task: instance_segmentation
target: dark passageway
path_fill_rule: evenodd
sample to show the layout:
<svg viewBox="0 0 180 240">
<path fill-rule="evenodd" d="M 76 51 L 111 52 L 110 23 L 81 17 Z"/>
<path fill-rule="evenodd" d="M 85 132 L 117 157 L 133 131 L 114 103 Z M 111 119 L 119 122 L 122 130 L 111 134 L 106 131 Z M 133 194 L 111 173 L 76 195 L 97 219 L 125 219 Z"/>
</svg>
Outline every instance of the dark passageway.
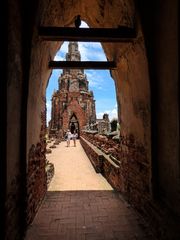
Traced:
<svg viewBox="0 0 180 240">
<path fill-rule="evenodd" d="M 118 148 L 119 167 L 118 171 L 106 160 L 103 166 L 103 172 L 104 176 L 135 210 L 139 212 L 151 227 L 158 239 L 167 240 L 180 240 L 179 226 L 180 208 L 179 202 L 180 196 L 179 124 L 179 100 L 178 55 L 178 1 L 164 0 L 151 1 L 131 0 L 93 0 L 89 1 L 33 0 L 27 3 L 15 0 L 10 0 L 7 4 L 2 6 L 2 10 L 5 14 L 2 21 L 7 27 L 2 34 L 2 79 L 0 83 L 2 91 L 1 98 L 3 107 L 1 116 L 2 128 L 1 140 L 5 147 L 2 151 L 1 162 L 2 204 L 1 204 L 3 227 L 2 237 L 7 240 L 23 239 L 27 228 L 33 221 L 45 197 L 50 204 L 59 197 L 59 193 L 53 195 L 47 194 L 46 157 L 46 103 L 45 92 L 52 70 L 49 64 L 69 33 L 72 41 L 85 39 L 84 31 L 74 27 L 74 19 L 78 14 L 89 26 L 90 34 L 86 40 L 93 39 L 101 43 L 107 58 L 109 66 L 114 64 L 110 71 L 115 84 L 118 107 L 118 116 L 121 127 L 120 143 L 114 146 Z M 85 139 L 81 141 L 82 145 L 89 157 L 93 155 L 96 162 L 97 156 L 89 148 L 94 142 L 98 145 L 102 144 L 101 140 L 79 133 Z M 39 31 L 40 27 L 49 27 L 72 28 L 67 32 L 53 32 L 50 37 L 44 36 Z M 85 207 L 84 196 L 80 197 L 78 192 L 70 193 L 66 196 L 73 194 L 75 203 L 80 198 Z M 112 33 L 109 42 L 105 33 L 105 28 Z M 118 208 L 121 209 L 121 201 L 117 203 L 116 194 L 112 193 Z M 100 40 L 96 28 L 100 29 L 104 35 Z M 118 215 L 116 229 L 121 229 Z M 96 196 L 100 201 L 107 196 L 100 197 Z M 60 222 L 55 220 L 53 227 Z M 57 33 L 60 37 L 56 42 Z"/>
</svg>

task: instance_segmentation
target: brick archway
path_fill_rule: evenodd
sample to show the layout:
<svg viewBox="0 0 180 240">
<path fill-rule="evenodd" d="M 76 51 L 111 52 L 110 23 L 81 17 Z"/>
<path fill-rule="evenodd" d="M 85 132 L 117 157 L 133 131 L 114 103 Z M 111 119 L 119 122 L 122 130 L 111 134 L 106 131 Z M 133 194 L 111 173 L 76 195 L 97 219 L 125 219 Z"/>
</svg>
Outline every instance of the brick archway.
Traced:
<svg viewBox="0 0 180 240">
<path fill-rule="evenodd" d="M 74 133 L 75 130 L 76 134 L 77 132 L 79 137 L 79 131 L 80 133 L 79 126 L 79 122 L 75 114 L 73 113 L 70 119 L 69 124 L 69 128 L 72 134 L 73 133 Z"/>
<path fill-rule="evenodd" d="M 132 43 L 101 43 L 108 60 L 115 60 L 117 65 L 117 69 L 111 71 L 111 75 L 115 82 L 115 86 L 117 98 L 119 119 L 121 119 L 121 133 L 123 140 L 123 149 L 129 149 L 122 154 L 130 165 L 129 159 L 134 158 L 132 154 L 132 149 L 137 152 L 134 167 L 138 172 L 139 181 L 144 184 L 136 186 L 136 182 L 129 178 L 129 175 L 124 176 L 124 185 L 128 186 L 123 193 L 132 199 L 130 200 L 138 207 L 142 206 L 151 193 L 151 168 L 148 166 L 151 165 L 150 117 L 150 91 L 148 65 L 144 44 L 144 40 L 139 19 L 137 19 L 138 25 L 138 32 L 137 39 Z M 59 26 L 73 26 L 75 17 L 77 13 L 81 15 L 81 19 L 85 21 L 90 27 L 114 27 L 120 25 L 125 25 L 130 26 L 134 18 L 134 11 L 135 7 L 131 0 L 125 3 L 126 7 L 126 11 L 124 11 L 124 6 L 122 2 L 117 0 L 112 4 L 107 0 L 103 15 L 101 11 L 102 2 L 97 0 L 90 2 L 85 1 L 73 3 L 66 8 L 60 6 L 56 7 L 56 2 L 53 1 L 43 7 L 45 11 L 41 13 L 40 25 Z M 49 42 L 43 43 L 40 41 L 36 41 L 36 32 L 33 41 L 35 48 L 32 49 L 31 61 L 32 63 L 31 67 L 32 71 L 30 77 L 29 88 L 30 94 L 28 100 L 28 133 L 32 134 L 32 139 L 28 138 L 27 151 L 35 141 L 39 141 L 38 131 L 32 132 L 32 117 L 35 125 L 39 128 L 42 124 L 38 114 L 42 109 L 41 95 L 45 95 L 46 85 L 50 72 L 47 66 L 49 58 L 53 59 L 58 49 L 62 43 Z M 70 118 L 74 112 L 78 120 L 80 131 L 86 124 L 86 114 L 81 108 L 74 97 L 69 101 L 68 109 L 65 110 L 63 116 L 63 123 L 64 129 L 68 129 Z M 138 162 L 147 163 L 144 172 L 140 172 L 138 166 Z M 148 187 L 143 199 L 140 194 L 146 186 Z M 41 68 L 41 76 L 38 78 L 35 73 L 39 71 Z M 38 93 L 34 91 L 34 86 L 39 86 Z M 108 18 L 110 10 L 113 13 L 112 18 Z M 39 78 L 41 79 L 41 85 L 36 85 Z M 132 135 L 136 142 L 131 142 Z M 39 56 L 39 61 L 37 56 L 39 52 L 43 54 Z M 36 102 L 31 109 L 31 105 L 34 101 Z M 63 13 L 63 18 L 58 18 Z M 128 189 L 131 181 L 131 189 Z M 140 147 L 143 151 L 139 152 Z M 34 115 L 34 109 L 37 114 Z M 50 20 L 48 16 L 52 16 Z"/>
<path fill-rule="evenodd" d="M 127 185 L 127 191 L 124 193 L 128 199 L 138 205 L 141 212 L 149 208 L 150 212 L 153 208 L 152 185 L 158 186 L 157 196 L 175 213 L 180 215 L 179 194 L 179 102 L 178 83 L 179 85 L 178 70 L 177 10 L 178 1 L 165 0 L 164 2 L 157 0 L 155 4 L 152 2 L 124 0 L 104 1 L 99 0 L 85 1 L 50 1 L 40 0 L 29 2 L 29 7 L 25 6 L 23 1 L 8 1 L 8 15 L 4 22 L 9 25 L 2 37 L 8 50 L 2 59 L 6 66 L 1 73 L 6 76 L 2 79 L 7 96 L 3 99 L 7 105 L 7 112 L 1 115 L 4 121 L 3 141 L 8 143 L 2 158 L 4 165 L 2 170 L 5 175 L 3 179 L 4 185 L 4 206 L 6 206 L 4 213 L 6 223 L 7 239 L 13 239 L 18 236 L 24 225 L 32 220 L 43 198 L 46 191 L 45 162 L 45 91 L 51 71 L 48 67 L 48 62 L 53 59 L 62 42 L 44 42 L 39 39 L 38 32 L 38 26 L 67 26 L 72 27 L 74 23 L 74 17 L 80 14 L 82 19 L 91 27 L 117 27 L 121 25 L 130 26 L 133 22 L 135 12 L 140 15 L 137 20 L 138 34 L 136 40 L 130 43 L 103 43 L 102 45 L 108 60 L 115 60 L 117 64 L 117 69 L 110 71 L 115 83 L 121 128 L 122 140 L 121 150 L 124 150 L 123 162 L 128 171 L 120 181 Z M 154 153 L 151 148 L 151 139 L 154 144 Z M 131 176 L 137 177 L 134 182 Z M 155 182 L 153 178 L 154 172 L 156 176 Z M 154 124 L 151 132 L 151 123 Z"/>
</svg>

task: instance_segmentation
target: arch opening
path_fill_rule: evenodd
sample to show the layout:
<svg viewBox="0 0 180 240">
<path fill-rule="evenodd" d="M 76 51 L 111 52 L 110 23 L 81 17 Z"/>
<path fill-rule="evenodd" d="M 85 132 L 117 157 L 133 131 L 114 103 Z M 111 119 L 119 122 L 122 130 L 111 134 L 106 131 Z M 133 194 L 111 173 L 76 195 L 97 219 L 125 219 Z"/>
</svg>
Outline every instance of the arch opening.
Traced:
<svg viewBox="0 0 180 240">
<path fill-rule="evenodd" d="M 69 128 L 71 132 L 71 133 L 75 133 L 74 132 L 78 134 L 79 137 L 79 131 L 80 133 L 79 128 L 79 123 L 77 118 L 75 114 L 73 113 L 70 119 L 69 124 Z"/>
<path fill-rule="evenodd" d="M 144 148 L 142 152 L 139 156 L 139 162 L 143 163 L 147 162 L 151 165 L 150 150 L 150 117 L 149 106 L 150 102 L 149 79 L 146 55 L 144 48 L 144 42 L 142 34 L 140 30 L 137 40 L 133 43 L 121 44 L 123 43 L 101 43 L 107 59 L 110 60 L 116 60 L 117 64 L 117 70 L 112 70 L 111 75 L 115 82 L 115 87 L 117 96 L 118 118 L 120 119 L 121 135 L 120 145 L 123 144 L 123 149 L 128 149 L 130 150 L 117 153 L 119 156 L 124 155 L 127 160 L 129 165 L 132 165 L 129 160 L 133 156 L 129 156 L 132 148 L 138 153 L 140 147 Z M 150 168 L 147 167 L 144 171 L 146 172 L 146 177 L 143 179 L 144 174 L 139 171 L 139 180 L 144 182 L 143 186 L 138 187 L 135 194 L 131 197 L 131 190 L 129 187 L 129 182 L 133 181 L 128 177 L 123 175 L 126 173 L 124 171 L 122 178 L 126 180 L 122 184 L 117 181 L 119 177 L 115 180 L 115 184 L 121 192 L 130 197 L 137 207 L 143 204 L 138 201 L 137 202 L 136 193 L 139 197 L 142 189 L 146 184 L 147 188 L 146 194 L 149 195 L 151 191 L 151 173 Z M 45 90 L 47 85 L 45 81 L 50 73 L 50 71 L 42 67 L 42 76 L 41 74 L 42 83 L 39 87 L 39 96 L 45 94 Z M 45 46 L 49 48 L 51 59 L 53 58 L 59 47 L 63 43 L 46 43 Z M 95 22 L 87 17 L 87 15 L 82 13 L 82 17 L 90 26 L 95 27 L 101 26 L 100 22 Z M 104 27 L 114 26 L 116 17 L 112 20 L 104 22 Z M 36 131 L 33 135 L 31 140 L 29 139 L 29 144 L 39 138 Z M 67 123 L 66 130 L 68 127 L 68 113 L 67 113 L 61 121 Z M 130 19 L 134 17 L 132 7 L 129 8 Z M 49 52 L 43 60 L 47 62 L 49 57 Z M 32 115 L 30 110 L 29 114 L 32 124 Z M 83 126 L 83 121 L 79 122 L 79 126 L 81 129 L 81 123 Z M 41 121 L 36 119 L 35 122 L 41 124 Z M 134 181 L 134 185 L 131 186 L 133 190 L 136 184 Z M 43 50 L 44 46 L 43 45 L 39 47 Z M 72 26 L 72 22 L 66 25 Z M 33 81 L 29 84 L 33 87 Z M 75 103 L 77 99 L 71 99 Z M 34 98 L 32 89 L 30 91 Z M 121 115 L 119 107 L 121 104 Z M 29 124 L 29 129 L 31 132 L 31 127 Z M 43 106 L 41 104 L 35 106 Z M 36 109 L 37 113 L 40 109 Z M 73 12 L 73 19 L 75 15 Z M 32 98 L 28 100 L 31 102 Z M 78 119 L 77 113 L 75 112 Z M 118 17 L 119 21 L 121 21 Z M 35 70 L 36 66 L 34 66 Z"/>
<path fill-rule="evenodd" d="M 7 104 L 7 113 L 3 120 L 8 123 L 3 133 L 8 144 L 2 160 L 6 169 L 4 171 L 6 175 L 3 179 L 5 186 L 3 190 L 5 197 L 5 216 L 7 231 L 7 239 L 12 239 L 19 234 L 20 224 L 30 223 L 35 215 L 46 192 L 45 154 L 46 148 L 45 135 L 46 131 L 45 94 L 47 84 L 51 71 L 48 67 L 48 62 L 53 59 L 62 42 L 47 42 L 39 40 L 38 31 L 38 26 L 74 26 L 74 17 L 80 14 L 90 27 L 116 27 L 123 25 L 131 27 L 136 10 L 139 15 L 137 20 L 138 32 L 137 38 L 132 43 L 103 43 L 102 45 L 108 60 L 115 60 L 117 64 L 117 69 L 110 72 L 115 82 L 121 131 L 121 140 L 119 145 L 121 162 L 120 171 L 114 172 L 104 169 L 105 177 L 114 176 L 111 180 L 116 181 L 119 190 L 136 208 L 145 213 L 154 209 L 159 209 L 155 203 L 152 194 L 152 185 L 157 186 L 157 197 L 164 202 L 166 207 L 176 214 L 180 214 L 179 199 L 179 111 L 177 86 L 179 82 L 178 77 L 178 61 L 177 52 L 178 46 L 177 29 L 177 1 L 166 0 L 163 4 L 158 0 L 154 5 L 150 0 L 147 4 L 142 1 L 102 1 L 98 0 L 86 1 L 48 1 L 40 0 L 31 2 L 29 8 L 25 7 L 23 1 L 8 1 L 8 7 L 8 28 L 7 27 L 9 41 L 5 41 L 8 48 L 7 55 L 3 60 L 7 65 L 8 72 L 4 81 L 7 88 L 7 98 L 3 98 Z M 151 139 L 153 143 L 153 149 L 151 149 Z M 23 207 L 18 203 L 23 201 Z"/>
<path fill-rule="evenodd" d="M 86 123 L 83 121 L 80 125 L 80 130 L 83 130 L 84 125 L 88 125 L 95 124 L 96 120 L 96 114 L 98 119 L 102 119 L 105 112 L 109 115 L 110 121 L 115 118 L 117 120 L 117 106 L 115 88 L 114 83 L 110 75 L 109 71 L 105 70 L 86 70 L 82 69 L 78 70 L 73 70 L 66 69 L 62 70 L 53 70 L 50 78 L 49 79 L 49 83 L 46 89 L 47 103 L 47 126 L 51 118 L 53 118 L 56 126 L 51 126 L 50 122 L 50 128 L 54 129 L 66 131 L 68 126 L 66 126 L 65 121 L 70 121 L 65 119 L 63 124 L 62 112 L 59 116 L 53 116 L 55 111 L 55 100 L 53 104 L 49 101 L 52 101 L 54 97 L 55 99 L 62 91 L 65 97 L 66 94 L 66 100 L 56 100 L 56 102 L 61 101 L 57 107 L 57 112 L 59 108 L 63 109 L 64 115 L 67 108 L 72 100 L 78 100 L 78 104 L 82 105 L 82 109 L 88 113 L 88 108 L 94 107 L 91 114 L 87 116 Z M 100 60 L 107 61 L 107 59 L 100 43 L 91 43 L 81 42 L 77 43 L 77 46 L 74 46 L 74 42 L 64 42 L 61 46 L 54 58 L 56 61 L 60 60 L 77 61 L 81 60 L 86 61 Z M 82 27 L 88 27 L 88 25 L 82 20 Z M 76 75 L 77 80 L 72 80 L 73 74 Z M 66 92 L 72 92 L 74 93 L 67 96 Z M 57 121 L 61 122 L 62 126 L 58 126 Z M 91 102 L 94 97 L 93 101 L 90 105 L 87 101 Z M 78 92 L 79 91 L 80 95 L 78 98 Z M 58 80 L 59 83 L 57 85 L 57 78 Z M 53 96 L 51 100 L 51 95 Z M 53 109 L 51 109 L 51 104 Z M 76 111 L 76 116 L 78 116 Z M 79 71 L 78 73 L 75 71 Z M 62 105 L 60 108 L 60 104 Z M 50 112 L 52 111 L 52 115 Z"/>
</svg>

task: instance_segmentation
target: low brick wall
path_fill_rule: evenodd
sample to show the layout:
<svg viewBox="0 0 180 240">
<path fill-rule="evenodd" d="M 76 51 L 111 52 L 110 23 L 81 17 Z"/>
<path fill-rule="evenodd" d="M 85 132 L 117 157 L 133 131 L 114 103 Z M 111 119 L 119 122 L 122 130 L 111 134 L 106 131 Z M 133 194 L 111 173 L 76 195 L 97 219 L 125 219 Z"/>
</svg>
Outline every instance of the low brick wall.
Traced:
<svg viewBox="0 0 180 240">
<path fill-rule="evenodd" d="M 134 141 L 133 137 L 127 138 L 122 138 L 120 143 L 111 140 L 105 141 L 95 135 L 83 133 L 80 139 L 83 147 L 88 156 L 92 163 L 95 167 L 95 169 L 99 169 L 102 174 L 112 186 L 115 189 L 121 192 L 128 201 L 133 205 L 140 211 L 146 213 L 147 203 L 149 201 L 150 197 L 149 181 L 150 167 L 149 163 L 147 161 L 146 153 L 145 149 L 141 145 Z M 115 150 L 116 161 L 112 161 L 112 155 L 109 151 L 109 154 L 105 154 L 104 150 L 105 148 L 108 153 L 108 149 L 112 149 L 111 148 Z M 102 164 L 99 163 L 99 156 L 102 156 Z M 107 147 L 105 146 L 111 144 L 112 145 Z M 102 151 L 101 151 L 100 147 L 102 147 Z"/>
<path fill-rule="evenodd" d="M 90 160 L 94 168 L 97 173 L 101 173 L 107 180 L 112 186 L 114 189 L 121 190 L 121 187 L 119 183 L 120 182 L 119 175 L 119 166 L 114 163 L 110 158 L 109 156 L 102 152 L 102 151 L 82 137 L 80 137 L 80 141 L 82 146 Z"/>
<path fill-rule="evenodd" d="M 103 169 L 103 159 L 101 151 L 100 151 L 94 146 L 82 137 L 80 137 L 81 144 L 89 158 L 94 168 L 97 173 L 102 173 Z"/>
</svg>

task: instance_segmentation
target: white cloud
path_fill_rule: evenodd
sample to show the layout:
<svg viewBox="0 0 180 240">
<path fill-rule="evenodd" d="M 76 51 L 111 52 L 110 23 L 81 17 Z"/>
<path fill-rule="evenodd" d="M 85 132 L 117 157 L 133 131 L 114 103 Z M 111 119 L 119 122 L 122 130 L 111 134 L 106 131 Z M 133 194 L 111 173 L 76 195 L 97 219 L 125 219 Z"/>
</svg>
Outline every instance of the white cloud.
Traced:
<svg viewBox="0 0 180 240">
<path fill-rule="evenodd" d="M 81 54 L 81 60 L 84 61 L 93 61 L 91 60 L 98 61 L 107 61 L 107 59 L 100 43 L 95 43 L 79 42 L 79 50 Z"/>
<path fill-rule="evenodd" d="M 103 81 L 104 80 L 102 76 L 99 74 L 97 74 L 97 71 L 93 70 L 89 71 L 86 72 L 87 78 L 89 82 L 89 87 L 93 88 L 102 89 Z"/>
<path fill-rule="evenodd" d="M 118 119 L 117 109 L 114 109 L 109 113 L 109 117 L 110 121 L 114 118 Z"/>
<path fill-rule="evenodd" d="M 57 61 L 63 61 L 65 59 L 59 55 L 55 55 L 54 60 Z"/>
<path fill-rule="evenodd" d="M 114 118 L 118 119 L 117 108 L 117 104 L 113 109 L 109 110 L 105 110 L 104 112 L 100 112 L 96 113 L 96 115 L 98 119 L 102 119 L 103 118 L 103 114 L 106 113 L 109 115 L 109 119 L 110 121 Z"/>
<path fill-rule="evenodd" d="M 81 28 L 89 28 L 89 26 L 83 21 L 81 21 L 80 29 Z"/>
<path fill-rule="evenodd" d="M 97 120 L 98 119 L 102 119 L 103 118 L 103 114 L 105 113 L 100 112 L 98 113 L 96 113 Z"/>
<path fill-rule="evenodd" d="M 68 51 L 68 42 L 64 42 L 60 48 L 57 52 L 54 58 L 55 61 L 61 61 L 65 60 L 65 55 Z"/>
<path fill-rule="evenodd" d="M 91 60 L 98 61 L 107 61 L 105 54 L 100 43 L 95 43 L 79 42 L 78 44 L 78 48 L 80 52 L 81 56 L 81 60 L 84 61 L 93 61 Z M 56 54 L 54 58 L 54 60 L 58 61 L 65 60 L 65 56 L 68 51 L 68 46 L 69 42 L 64 42 L 61 47 Z"/>
<path fill-rule="evenodd" d="M 65 42 L 61 45 L 60 52 L 61 52 L 65 54 L 68 52 L 68 46 L 69 42 Z M 64 55 L 64 57 L 65 57 L 65 56 Z"/>
</svg>

